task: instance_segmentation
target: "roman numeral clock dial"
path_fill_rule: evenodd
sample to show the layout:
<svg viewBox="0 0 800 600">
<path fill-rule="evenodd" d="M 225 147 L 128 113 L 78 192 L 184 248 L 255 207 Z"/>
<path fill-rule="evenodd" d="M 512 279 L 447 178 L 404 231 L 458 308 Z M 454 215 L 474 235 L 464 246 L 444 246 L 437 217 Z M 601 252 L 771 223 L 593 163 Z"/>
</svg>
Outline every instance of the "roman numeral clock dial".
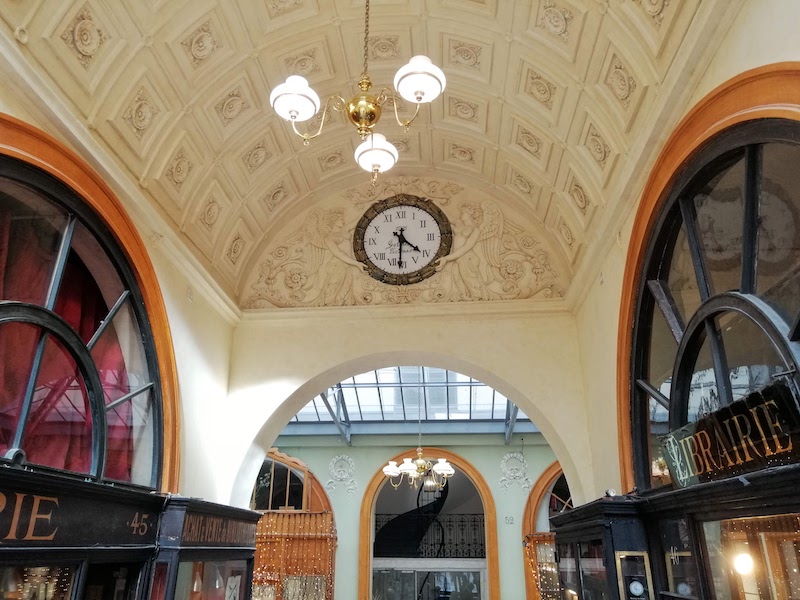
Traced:
<svg viewBox="0 0 800 600">
<path fill-rule="evenodd" d="M 419 282 L 434 274 L 438 259 L 448 254 L 452 245 L 452 232 L 449 222 L 441 209 L 429 200 L 406 194 L 399 194 L 372 205 L 359 220 L 354 233 L 353 246 L 356 259 L 365 265 L 365 269 L 373 278 L 391 285 L 405 285 Z"/>
</svg>

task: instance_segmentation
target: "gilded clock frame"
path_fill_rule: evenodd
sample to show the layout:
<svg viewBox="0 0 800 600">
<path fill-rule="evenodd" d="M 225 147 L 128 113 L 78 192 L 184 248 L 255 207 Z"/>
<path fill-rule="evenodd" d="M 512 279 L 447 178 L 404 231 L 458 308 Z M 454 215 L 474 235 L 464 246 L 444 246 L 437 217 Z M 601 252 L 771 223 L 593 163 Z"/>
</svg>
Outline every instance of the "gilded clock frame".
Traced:
<svg viewBox="0 0 800 600">
<path fill-rule="evenodd" d="M 355 227 L 353 239 L 353 249 L 356 260 L 363 264 L 367 273 L 375 279 L 389 285 L 407 285 L 421 282 L 435 273 L 437 260 L 448 254 L 452 247 L 452 229 L 449 221 L 443 211 L 436 205 L 428 199 L 408 194 L 397 194 L 371 205 L 360 219 Z M 365 248 L 364 242 L 368 225 L 379 215 L 398 206 L 410 206 L 418 208 L 426 212 L 437 222 L 441 235 L 439 248 L 433 258 L 428 264 L 414 272 L 402 274 L 389 273 L 372 263 Z"/>
</svg>

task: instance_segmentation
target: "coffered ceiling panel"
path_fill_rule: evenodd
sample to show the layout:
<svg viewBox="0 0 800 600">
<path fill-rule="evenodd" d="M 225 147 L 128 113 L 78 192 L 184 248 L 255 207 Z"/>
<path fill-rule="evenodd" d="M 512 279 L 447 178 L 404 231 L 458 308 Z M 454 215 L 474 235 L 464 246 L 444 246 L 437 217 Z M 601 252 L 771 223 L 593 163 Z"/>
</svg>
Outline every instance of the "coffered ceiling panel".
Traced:
<svg viewBox="0 0 800 600">
<path fill-rule="evenodd" d="M 329 107 L 321 135 L 306 145 L 269 107 L 269 93 L 290 74 L 305 75 L 321 96 L 352 96 L 363 67 L 364 0 L 0 0 L 1 34 L 19 55 L 3 68 L 37 73 L 28 93 L 33 99 L 55 94 L 63 102 L 71 127 L 81 127 L 139 190 L 142 198 L 176 235 L 221 291 L 244 308 L 296 306 L 562 298 L 586 261 L 596 260 L 593 247 L 619 230 L 621 190 L 634 195 L 623 175 L 631 152 L 656 152 L 651 140 L 658 123 L 675 121 L 682 109 L 660 101 L 667 78 L 692 87 L 703 66 L 684 62 L 713 40 L 723 14 L 739 7 L 736 0 L 371 0 L 366 49 L 374 91 L 391 85 L 394 72 L 414 54 L 426 54 L 445 71 L 449 84 L 440 98 L 423 108 L 408 131 L 396 123 L 391 97 L 376 128 L 398 148 L 399 163 L 372 188 L 368 175 L 354 164 L 353 153 L 360 139 L 341 114 Z M 326 228 L 333 225 L 344 253 L 356 219 L 373 202 L 397 192 L 418 194 L 440 204 L 452 219 L 457 243 L 469 244 L 473 264 L 481 265 L 484 287 L 469 287 L 463 278 L 468 262 L 445 264 L 434 284 L 414 284 L 399 291 L 354 272 L 344 277 L 351 289 L 325 295 L 326 281 L 307 269 L 334 267 Z M 301 252 L 300 269 L 282 261 L 279 240 Z M 322 112 L 297 129 L 315 134 L 323 120 Z M 414 107 L 398 99 L 396 112 L 408 119 Z M 304 295 L 292 287 L 305 277 L 307 287 Z M 280 283 L 268 272 L 279 263 Z"/>
</svg>

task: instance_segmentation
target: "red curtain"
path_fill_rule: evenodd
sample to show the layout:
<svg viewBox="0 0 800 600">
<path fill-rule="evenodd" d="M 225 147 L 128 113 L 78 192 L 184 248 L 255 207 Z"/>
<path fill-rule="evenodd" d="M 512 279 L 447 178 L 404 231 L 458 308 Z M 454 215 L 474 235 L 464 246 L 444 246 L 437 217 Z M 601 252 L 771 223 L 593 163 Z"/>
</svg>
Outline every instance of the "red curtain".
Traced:
<svg viewBox="0 0 800 600">
<path fill-rule="evenodd" d="M 53 336 L 48 336 L 36 384 L 34 399 L 22 444 L 29 462 L 88 474 L 91 463 L 91 412 L 86 388 L 72 357 Z M 0 299 L 22 301 L 42 304 L 54 261 L 53 231 L 43 231 L 49 224 L 45 219 L 13 219 L 5 201 L 0 207 Z M 29 324 L 0 325 L 0 451 L 5 451 L 12 442 L 30 374 L 36 345 L 42 330 Z M 71 250 L 54 309 L 78 334 L 87 343 L 109 311 L 93 276 L 75 252 Z M 125 403 L 110 415 L 107 448 L 106 477 L 130 482 L 133 447 L 130 403 Z M 105 402 L 111 402 L 128 392 L 126 371 L 123 354 L 113 328 L 109 327 L 91 352 L 104 385 Z"/>
</svg>

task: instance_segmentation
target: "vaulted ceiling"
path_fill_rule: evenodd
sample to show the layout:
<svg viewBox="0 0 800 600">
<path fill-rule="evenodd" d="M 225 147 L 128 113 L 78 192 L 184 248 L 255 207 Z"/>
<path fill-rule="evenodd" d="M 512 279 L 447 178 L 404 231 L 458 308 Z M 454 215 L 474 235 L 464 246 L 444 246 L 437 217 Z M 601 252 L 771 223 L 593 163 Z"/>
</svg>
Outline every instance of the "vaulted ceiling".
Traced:
<svg viewBox="0 0 800 600">
<path fill-rule="evenodd" d="M 307 147 L 269 107 L 269 92 L 290 74 L 303 74 L 320 95 L 352 96 L 363 65 L 364 6 L 362 0 L 1 0 L 3 68 L 24 82 L 24 93 L 35 102 L 61 104 L 52 114 L 84 129 L 92 151 L 109 156 L 133 192 L 122 200 L 154 211 L 221 291 L 242 307 L 263 307 L 388 302 L 564 297 L 578 281 L 590 279 L 641 188 L 646 169 L 678 119 L 720 35 L 721 16 L 739 3 L 709 0 L 372 0 L 368 46 L 371 79 L 377 88 L 390 84 L 395 71 L 414 54 L 426 54 L 447 73 L 447 89 L 405 133 L 387 112 L 377 128 L 400 148 L 400 162 L 374 189 L 351 157 L 360 138 L 338 113 L 333 113 L 322 134 Z M 497 287 L 482 295 L 449 275 L 415 294 L 379 289 L 365 282 L 347 297 L 320 292 L 329 283 L 309 283 L 282 262 L 281 294 L 265 283 L 294 242 L 325 253 L 316 222 L 338 206 L 348 229 L 372 201 L 400 191 L 428 197 L 449 210 L 457 245 L 467 226 L 458 221 L 463 203 L 479 204 L 486 224 L 481 239 L 497 234 L 505 253 Z"/>
</svg>

